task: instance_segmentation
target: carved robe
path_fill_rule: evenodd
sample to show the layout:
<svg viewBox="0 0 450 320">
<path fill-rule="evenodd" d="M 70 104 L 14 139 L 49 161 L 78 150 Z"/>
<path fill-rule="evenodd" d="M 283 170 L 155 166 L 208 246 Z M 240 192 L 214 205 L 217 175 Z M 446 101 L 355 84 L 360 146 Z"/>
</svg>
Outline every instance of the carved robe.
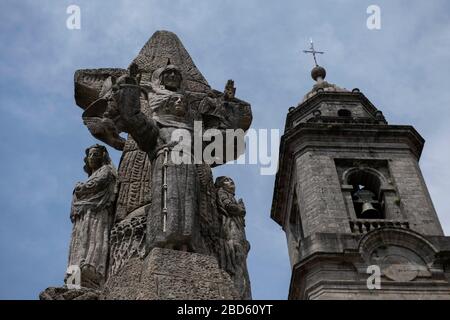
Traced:
<svg viewBox="0 0 450 320">
<path fill-rule="evenodd" d="M 106 275 L 109 244 L 109 235 L 113 220 L 113 206 L 115 199 L 115 194 L 117 175 L 112 165 L 104 165 L 91 174 L 86 182 L 79 184 L 79 189 L 75 188 L 72 203 L 70 216 L 73 223 L 73 227 L 69 255 L 69 265 L 78 265 L 82 270 L 87 267 L 93 271 L 97 277 L 104 279 Z"/>
<path fill-rule="evenodd" d="M 231 276 L 240 295 L 241 299 L 251 299 L 250 282 L 246 262 L 247 255 L 250 249 L 250 243 L 246 240 L 245 229 L 245 219 L 244 221 L 245 211 L 244 204 L 240 201 L 236 201 L 234 194 L 229 192 L 222 188 L 218 188 L 217 194 L 218 208 L 222 218 L 222 232 L 223 250 L 220 258 L 221 264 Z"/>
<path fill-rule="evenodd" d="M 179 249 L 184 245 L 191 250 L 198 250 L 202 247 L 198 242 L 199 231 L 198 208 L 198 201 L 199 181 L 197 175 L 196 166 L 193 164 L 174 164 L 172 160 L 173 145 L 179 141 L 171 141 L 171 136 L 173 131 L 180 128 L 190 131 L 182 122 L 170 122 L 160 118 L 156 123 L 159 129 L 159 139 L 152 154 L 156 154 L 152 160 L 152 200 L 150 210 L 147 216 L 147 244 L 149 248 L 156 247 L 165 247 Z"/>
<path fill-rule="evenodd" d="M 190 154 L 188 156 L 192 159 L 191 163 L 173 163 L 172 154 L 174 146 L 183 143 L 188 143 L 186 150 L 191 150 L 191 141 L 172 141 L 172 134 L 174 130 L 181 129 L 192 136 L 193 129 L 188 117 L 188 106 L 184 105 L 186 114 L 180 116 L 175 113 L 176 105 L 185 96 L 179 92 L 173 92 L 160 87 L 156 75 L 153 84 L 144 87 L 147 92 L 148 105 L 152 112 L 151 118 L 140 112 L 140 103 L 141 89 L 130 87 L 122 87 L 116 98 L 124 121 L 129 132 L 141 150 L 146 151 L 151 162 L 152 173 L 151 184 L 151 203 L 147 210 L 147 232 L 146 241 L 148 250 L 157 247 L 163 247 L 177 249 L 186 249 L 198 252 L 205 252 L 205 247 L 201 239 L 198 207 L 199 203 L 199 182 L 196 166 Z"/>
</svg>

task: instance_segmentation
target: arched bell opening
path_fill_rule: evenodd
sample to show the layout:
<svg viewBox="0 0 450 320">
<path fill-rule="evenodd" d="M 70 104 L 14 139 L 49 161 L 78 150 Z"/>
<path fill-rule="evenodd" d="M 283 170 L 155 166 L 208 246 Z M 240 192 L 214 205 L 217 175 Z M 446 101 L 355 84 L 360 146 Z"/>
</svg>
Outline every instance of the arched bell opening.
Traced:
<svg viewBox="0 0 450 320">
<path fill-rule="evenodd" d="M 349 185 L 353 185 L 352 195 L 352 199 L 357 219 L 385 219 L 384 208 L 384 202 L 382 196 L 380 178 L 375 174 L 367 170 L 362 169 L 350 173 L 347 179 Z"/>
</svg>

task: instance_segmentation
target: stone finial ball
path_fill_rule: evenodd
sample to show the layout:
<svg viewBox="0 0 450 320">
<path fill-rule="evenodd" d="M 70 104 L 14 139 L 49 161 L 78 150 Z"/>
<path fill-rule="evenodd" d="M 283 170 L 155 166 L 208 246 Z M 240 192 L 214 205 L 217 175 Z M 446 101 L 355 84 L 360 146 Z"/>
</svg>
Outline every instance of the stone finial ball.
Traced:
<svg viewBox="0 0 450 320">
<path fill-rule="evenodd" d="M 323 79 L 325 79 L 326 75 L 326 71 L 323 67 L 319 66 L 317 66 L 313 68 L 311 72 L 311 76 L 316 82 L 319 77 Z"/>
</svg>

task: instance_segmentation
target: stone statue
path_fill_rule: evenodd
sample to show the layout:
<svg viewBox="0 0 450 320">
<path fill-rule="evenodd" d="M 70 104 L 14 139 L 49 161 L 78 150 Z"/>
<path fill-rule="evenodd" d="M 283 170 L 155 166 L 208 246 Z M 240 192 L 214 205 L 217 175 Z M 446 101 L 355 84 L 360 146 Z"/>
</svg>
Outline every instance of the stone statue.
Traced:
<svg viewBox="0 0 450 320">
<path fill-rule="evenodd" d="M 77 183 L 73 193 L 73 197 L 70 216 L 73 226 L 69 255 L 69 266 L 78 266 L 81 271 L 81 280 L 83 286 L 97 288 L 104 282 L 106 275 L 109 250 L 109 235 L 113 220 L 117 176 L 116 171 L 112 164 L 107 151 L 105 147 L 97 144 L 86 149 L 86 156 L 84 159 L 85 164 L 84 169 L 88 175 L 87 181 Z"/>
<path fill-rule="evenodd" d="M 235 97 L 236 88 L 234 86 L 234 80 L 228 80 L 223 93 L 215 90 L 212 90 L 206 98 L 201 101 L 199 109 L 206 127 L 209 128 L 225 129 L 234 128 L 246 128 L 247 124 L 252 121 L 251 114 L 245 104 L 240 100 Z"/>
<path fill-rule="evenodd" d="M 197 173 L 193 157 L 188 163 L 174 164 L 171 153 L 174 147 L 183 141 L 172 141 L 172 132 L 177 129 L 184 129 L 192 133 L 193 127 L 189 121 L 188 108 L 185 96 L 181 88 L 182 74 L 176 66 L 170 64 L 156 70 L 149 85 L 140 87 L 128 83 L 137 82 L 133 79 L 122 78 L 123 84 L 119 80 L 117 91 L 115 95 L 119 110 L 127 131 L 137 143 L 140 149 L 147 152 L 151 162 L 152 174 L 151 206 L 148 211 L 147 222 L 147 248 L 159 247 L 199 252 L 203 251 L 202 243 L 198 243 L 199 223 L 197 215 L 198 209 L 198 195 L 199 191 Z M 151 119 L 140 111 L 140 97 L 143 90 L 148 99 L 148 104 L 152 113 Z M 190 141 L 187 149 L 191 150 Z"/>
<path fill-rule="evenodd" d="M 127 69 L 112 68 L 79 70 L 75 72 L 75 98 L 77 105 L 83 109 L 82 118 L 91 135 L 122 152 L 117 177 L 118 194 L 115 198 L 111 184 L 110 202 L 104 201 L 101 224 L 95 224 L 94 233 L 104 227 L 104 238 L 90 236 L 82 226 L 91 220 L 81 220 L 82 215 L 74 214 L 74 234 L 70 258 L 71 263 L 93 265 L 94 273 L 107 280 L 99 290 L 98 297 L 109 299 L 157 299 L 166 297 L 192 299 L 250 297 L 248 277 L 241 276 L 242 272 L 227 266 L 227 259 L 222 259 L 224 248 L 222 239 L 225 234 L 222 214 L 218 209 L 217 193 L 211 168 L 235 159 L 244 152 L 244 133 L 250 127 L 252 116 L 250 104 L 235 97 L 234 81 L 229 80 L 223 92 L 212 89 L 198 69 L 176 35 L 166 31 L 158 31 L 153 35 Z M 234 153 L 230 155 L 213 154 L 214 164 L 202 158 L 207 146 L 200 133 L 199 155 L 195 151 L 197 121 L 201 123 L 200 130 L 212 129 Z M 56 299 L 67 293 L 50 287 L 43 296 Z M 227 142 L 225 137 L 229 128 L 243 133 Z M 89 256 L 91 245 L 95 248 L 95 259 Z M 78 191 L 74 191 L 74 204 L 79 203 Z M 185 265 L 190 265 L 191 272 L 186 272 Z M 192 261 L 199 261 L 198 265 L 191 267 Z M 173 135 L 181 130 L 185 135 Z M 115 178 L 111 167 L 110 176 Z M 107 170 L 100 167 L 99 173 Z"/>
<path fill-rule="evenodd" d="M 129 133 L 140 149 L 146 152 L 152 169 L 151 178 L 152 187 L 150 204 L 147 215 L 147 249 L 150 250 L 155 247 L 166 248 L 203 253 L 217 252 L 214 236 L 219 237 L 210 232 L 214 227 L 214 216 L 205 217 L 199 214 L 200 180 L 198 172 L 204 164 L 202 159 L 195 159 L 192 153 L 194 149 L 193 122 L 198 116 L 213 115 L 200 107 L 200 113 L 193 103 L 200 95 L 184 90 L 181 70 L 176 66 L 171 64 L 169 59 L 168 64 L 154 71 L 149 82 L 142 82 L 134 77 L 138 69 L 134 64 L 130 68 L 130 73 L 119 78 L 114 88 L 114 105 L 120 115 L 120 122 L 125 131 Z M 220 109 L 225 107 L 220 103 L 211 99 L 212 94 L 203 96 L 200 106 L 206 101 Z M 173 139 L 174 130 L 182 129 L 190 135 L 189 139 Z M 173 163 L 174 146 L 178 154 L 181 147 L 184 151 L 182 163 Z M 233 128 L 232 122 L 222 121 L 223 117 L 218 120 L 218 129 Z M 222 114 L 233 113 L 233 107 L 225 106 L 228 110 L 218 111 Z M 225 100 L 234 99 L 234 91 L 232 96 L 228 93 Z M 143 105 L 148 107 L 149 112 L 143 113 Z M 234 89 L 232 81 L 229 85 Z"/>
<path fill-rule="evenodd" d="M 250 282 L 246 263 L 247 255 L 250 249 L 250 245 L 246 239 L 245 232 L 245 218 L 246 210 L 241 198 L 238 202 L 235 197 L 235 186 L 234 182 L 230 177 L 222 176 L 217 178 L 215 183 L 217 190 L 217 200 L 219 212 L 221 214 L 222 234 L 221 236 L 224 246 L 222 253 L 225 269 L 232 277 L 242 299 L 251 299 Z"/>
</svg>

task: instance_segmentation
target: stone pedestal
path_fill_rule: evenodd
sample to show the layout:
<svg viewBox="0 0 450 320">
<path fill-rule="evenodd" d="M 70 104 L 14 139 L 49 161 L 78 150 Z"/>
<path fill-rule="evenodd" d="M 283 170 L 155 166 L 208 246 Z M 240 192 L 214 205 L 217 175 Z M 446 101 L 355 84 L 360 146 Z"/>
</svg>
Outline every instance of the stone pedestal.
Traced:
<svg viewBox="0 0 450 320">
<path fill-rule="evenodd" d="M 219 267 L 215 257 L 205 255 L 174 250 L 155 248 L 149 253 L 145 259 L 133 258 L 116 274 L 108 279 L 101 298 L 107 300 L 113 299 L 142 300 L 170 300 L 174 299 L 193 300 L 237 299 L 238 295 L 230 276 Z"/>
<path fill-rule="evenodd" d="M 66 287 L 50 287 L 42 291 L 39 295 L 39 299 L 42 300 L 98 300 L 100 295 L 100 291 L 94 289 L 88 288 L 83 287 L 79 289 L 69 289 Z"/>
</svg>

